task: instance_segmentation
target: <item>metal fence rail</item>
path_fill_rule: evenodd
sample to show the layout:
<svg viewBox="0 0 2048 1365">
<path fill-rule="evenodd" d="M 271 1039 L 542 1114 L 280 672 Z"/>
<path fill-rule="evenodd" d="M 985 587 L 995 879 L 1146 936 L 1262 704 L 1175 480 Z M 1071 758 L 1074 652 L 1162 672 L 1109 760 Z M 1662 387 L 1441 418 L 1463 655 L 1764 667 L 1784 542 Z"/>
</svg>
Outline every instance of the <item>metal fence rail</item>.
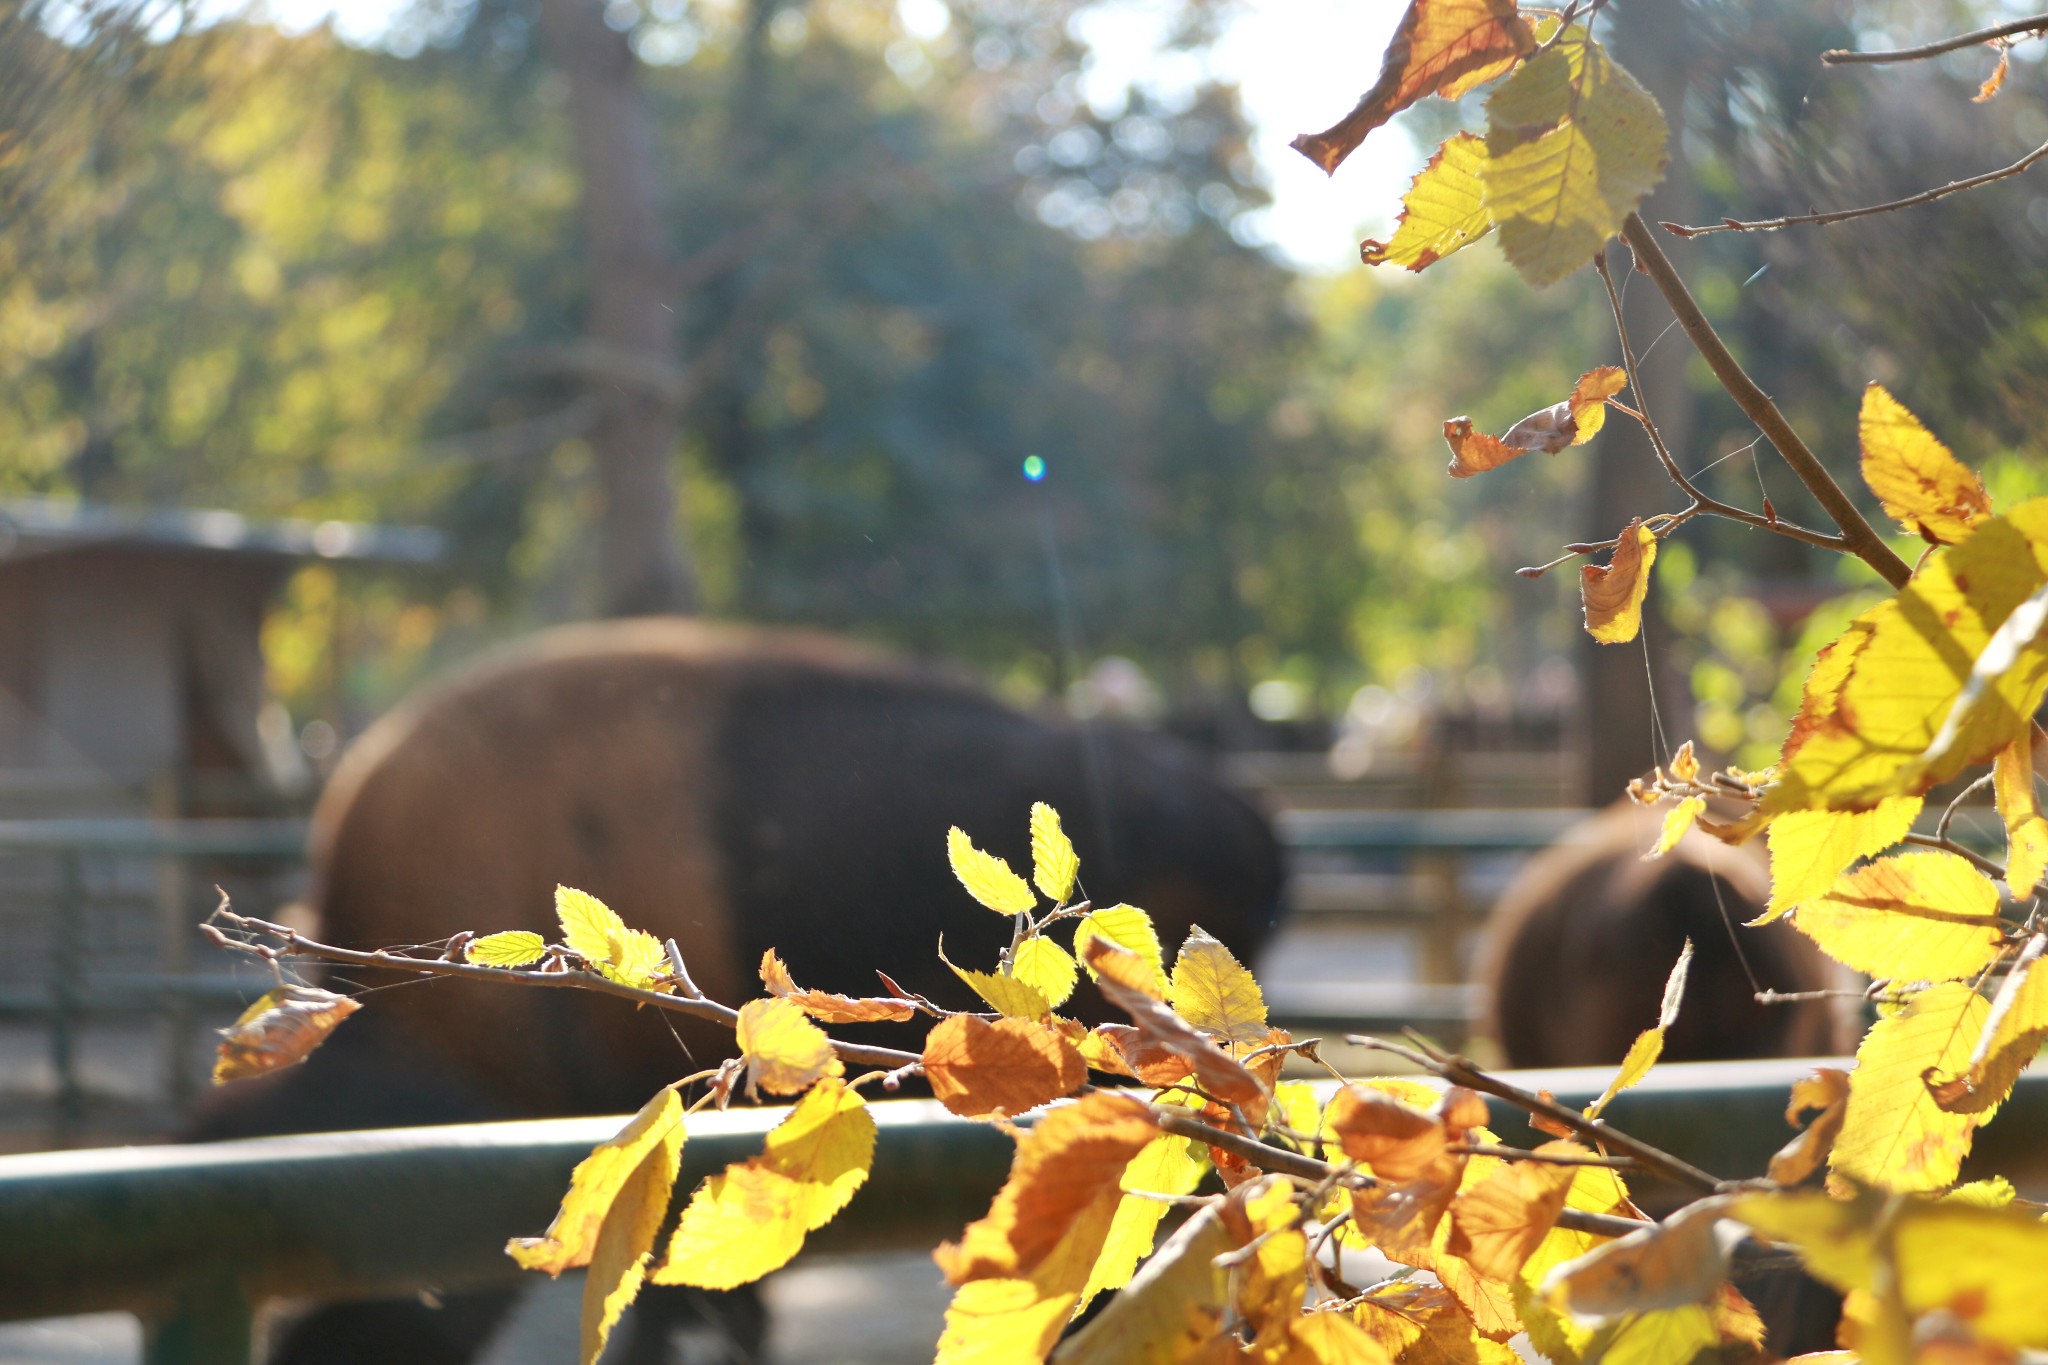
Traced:
<svg viewBox="0 0 2048 1365">
<path fill-rule="evenodd" d="M 0 1321 L 119 1309 L 146 1320 L 148 1365 L 238 1365 L 249 1358 L 251 1314 L 263 1301 L 281 1297 L 329 1300 L 516 1282 L 521 1276 L 502 1252 L 506 1238 L 543 1229 L 577 1160 L 618 1130 L 623 1118 L 476 1125 L 262 1140 L 173 1148 L 119 1149 L 0 1157 Z M 873 1105 L 879 1133 L 874 1175 L 840 1220 L 812 1240 L 819 1249 L 872 1249 L 949 1237 L 981 1212 L 1007 1171 L 1013 1145 L 990 1126 L 953 1119 L 932 1102 L 894 1101 Z M 1724 1177 L 1757 1175 L 1788 1135 L 1782 1115 L 1789 1087 L 1813 1062 L 1668 1064 L 1612 1103 L 1613 1123 Z M 2029 1074 L 1978 1142 L 1971 1168 L 1999 1171 L 2036 1197 L 2048 1181 L 2048 1075 Z M 684 1187 L 759 1150 L 762 1136 L 786 1110 L 694 1115 L 685 1152 Z M 1523 1073 L 1521 1082 L 1582 1105 L 1606 1086 L 1609 1068 Z M 1519 1117 L 1495 1105 L 1495 1126 L 1512 1143 L 1529 1136 Z"/>
</svg>

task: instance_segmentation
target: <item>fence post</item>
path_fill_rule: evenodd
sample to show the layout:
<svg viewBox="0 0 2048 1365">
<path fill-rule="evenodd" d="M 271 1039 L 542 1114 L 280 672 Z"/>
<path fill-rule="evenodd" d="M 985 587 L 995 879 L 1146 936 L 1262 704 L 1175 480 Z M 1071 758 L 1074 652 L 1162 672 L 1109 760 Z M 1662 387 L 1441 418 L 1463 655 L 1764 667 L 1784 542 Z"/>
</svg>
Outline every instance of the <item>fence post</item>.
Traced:
<svg viewBox="0 0 2048 1365">
<path fill-rule="evenodd" d="M 144 1365 L 249 1365 L 253 1352 L 253 1308 L 238 1282 L 229 1277 L 218 1277 L 190 1283 L 165 1317 L 145 1324 Z"/>
<path fill-rule="evenodd" d="M 83 1090 L 78 1077 L 76 1028 L 80 1009 L 84 947 L 82 852 L 67 848 L 58 854 L 58 881 L 52 937 L 52 1007 L 50 1049 L 56 1087 L 55 1146 L 68 1146 L 77 1139 L 83 1123 Z"/>
</svg>

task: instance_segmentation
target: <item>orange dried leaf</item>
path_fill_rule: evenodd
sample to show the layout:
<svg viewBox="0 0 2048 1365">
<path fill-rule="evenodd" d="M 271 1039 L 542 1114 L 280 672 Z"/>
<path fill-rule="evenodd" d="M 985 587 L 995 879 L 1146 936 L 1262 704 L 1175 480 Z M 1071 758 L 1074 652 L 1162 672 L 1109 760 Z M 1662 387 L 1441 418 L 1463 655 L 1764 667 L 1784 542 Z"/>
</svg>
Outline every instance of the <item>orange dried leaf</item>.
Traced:
<svg viewBox="0 0 2048 1365">
<path fill-rule="evenodd" d="M 1322 133 L 1299 135 L 1291 145 L 1329 174 L 1374 130 L 1402 109 L 1433 93 L 1452 98 L 1504 73 L 1535 46 L 1532 32 L 1516 11 L 1514 0 L 1412 0 L 1388 46 L 1379 79 L 1345 118 Z"/>
<path fill-rule="evenodd" d="M 303 1062 L 341 1022 L 361 1007 L 355 999 L 314 987 L 287 984 L 265 994 L 245 1010 L 228 1029 L 223 1030 L 212 1075 L 215 1084 L 254 1077 Z"/>
<path fill-rule="evenodd" d="M 1136 1028 L 1150 1042 L 1189 1061 L 1202 1089 L 1228 1103 L 1251 1105 L 1263 1103 L 1266 1091 L 1256 1076 L 1163 1003 L 1115 978 L 1112 974 L 1130 954 L 1098 939 L 1087 944 L 1083 958 L 1097 973 L 1099 986 L 1110 1002 L 1130 1015 Z"/>
<path fill-rule="evenodd" d="M 1795 1083 L 1786 1112 L 1787 1124 L 1797 1127 L 1804 1113 L 1818 1110 L 1818 1116 L 1772 1157 L 1768 1170 L 1769 1179 L 1786 1186 L 1802 1181 L 1825 1162 L 1842 1127 L 1849 1091 L 1848 1073 L 1837 1069 L 1821 1067 L 1812 1075 Z"/>
<path fill-rule="evenodd" d="M 967 1117 L 1020 1114 L 1072 1093 L 1086 1082 L 1086 1067 L 1076 1046 L 1054 1027 L 1033 1020 L 1005 1018 L 991 1022 L 972 1015 L 957 1015 L 942 1021 L 927 1034 L 922 1059 L 935 1096 L 951 1112 Z"/>
<path fill-rule="evenodd" d="M 1147 1037 L 1134 1026 L 1109 1024 L 1100 1026 L 1091 1034 L 1114 1052 L 1121 1065 L 1102 1068 L 1133 1076 L 1150 1086 L 1161 1087 L 1172 1085 L 1191 1076 L 1194 1070 L 1192 1062 Z"/>
<path fill-rule="evenodd" d="M 1993 71 L 1988 75 L 1972 98 L 1972 102 L 1981 103 L 1987 102 L 1994 97 L 2002 87 L 2010 68 L 2010 44 L 2000 43 L 1998 47 L 1998 59 Z"/>
<path fill-rule="evenodd" d="M 740 1008 L 736 1025 L 736 1041 L 747 1063 L 749 1095 L 761 1089 L 777 1095 L 800 1094 L 822 1077 L 843 1075 L 844 1069 L 829 1038 L 806 1015 L 795 1001 L 779 997 L 750 1001 Z"/>
<path fill-rule="evenodd" d="M 1650 572 L 1657 553 L 1657 537 L 1637 520 L 1630 522 L 1619 537 L 1609 564 L 1581 566 L 1581 588 L 1586 628 L 1596 640 L 1604 644 L 1625 643 L 1634 639 L 1640 630 L 1642 608 L 1649 588 Z"/>
<path fill-rule="evenodd" d="M 1625 371 L 1611 366 L 1591 370 L 1578 379 L 1571 397 L 1524 417 L 1499 438 L 1475 431 L 1470 419 L 1462 416 L 1445 421 L 1444 432 L 1454 457 L 1448 471 L 1452 477 L 1465 478 L 1497 468 L 1534 449 L 1552 454 L 1591 439 L 1603 426 L 1607 401 L 1626 385 Z"/>
<path fill-rule="evenodd" d="M 1120 1181 L 1130 1162 L 1159 1133 L 1149 1105 L 1124 1095 L 1098 1092 L 1050 1112 L 1022 1137 L 1009 1177 L 985 1217 L 968 1226 L 960 1242 L 942 1245 L 933 1256 L 949 1282 L 959 1286 L 975 1280 L 1028 1278 L 1053 1251 L 1078 1216 L 1104 1196 L 1112 1210 L 1121 1197 Z"/>
<path fill-rule="evenodd" d="M 907 1002 L 889 997 L 856 998 L 838 994 L 798 988 L 775 951 L 771 949 L 764 953 L 759 970 L 762 982 L 771 995 L 791 1000 L 810 1017 L 828 1024 L 844 1024 L 886 1021 L 903 1022 L 914 1017 L 915 1008 Z"/>
<path fill-rule="evenodd" d="M 1933 543 L 1956 543 L 1992 514 L 1990 500 L 1979 477 L 1966 467 L 1882 386 L 1872 382 L 1866 389 L 1859 417 L 1863 477 L 1882 502 L 1886 512 L 1898 519 L 1903 527 Z"/>
<path fill-rule="evenodd" d="M 1389 1284 L 1363 1299 L 1354 1311 L 1353 1321 L 1369 1336 L 1389 1360 L 1416 1365 L 1450 1365 L 1454 1362 L 1482 1362 L 1488 1359 L 1483 1348 L 1496 1345 L 1478 1334 L 1476 1326 L 1455 1298 L 1445 1287 L 1408 1281 Z"/>
<path fill-rule="evenodd" d="M 1450 1208 L 1452 1231 L 1446 1250 L 1468 1262 L 1479 1273 L 1495 1280 L 1511 1282 L 1557 1221 L 1573 1182 L 1575 1168 L 1530 1161 L 1511 1161 L 1477 1186 L 1460 1193 Z M 1588 1155 L 1587 1149 L 1572 1142 L 1554 1141 L 1535 1150 L 1545 1155 Z"/>
<path fill-rule="evenodd" d="M 1375 1177 L 1399 1183 L 1417 1179 L 1436 1169 L 1445 1157 L 1450 1139 L 1439 1116 L 1412 1107 L 1379 1091 L 1349 1084 L 1335 1092 L 1325 1112 L 1325 1124 L 1349 1157 L 1367 1166 Z"/>
</svg>

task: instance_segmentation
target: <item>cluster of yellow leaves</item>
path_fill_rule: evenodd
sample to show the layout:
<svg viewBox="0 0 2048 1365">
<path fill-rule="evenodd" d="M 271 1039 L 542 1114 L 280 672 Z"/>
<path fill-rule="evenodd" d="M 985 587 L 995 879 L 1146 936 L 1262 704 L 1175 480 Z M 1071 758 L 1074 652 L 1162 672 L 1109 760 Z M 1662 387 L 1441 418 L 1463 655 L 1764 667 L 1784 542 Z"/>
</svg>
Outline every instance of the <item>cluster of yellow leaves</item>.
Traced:
<svg viewBox="0 0 2048 1365">
<path fill-rule="evenodd" d="M 640 989 L 667 990 L 668 963 L 662 944 L 651 934 L 627 927 L 618 914 L 592 895 L 571 887 L 557 886 L 555 900 L 562 947 L 607 979 Z M 503 968 L 524 968 L 545 958 L 549 947 L 541 935 L 530 931 L 505 931 L 474 938 L 462 950 L 467 962 Z"/>
<path fill-rule="evenodd" d="M 1439 148 L 1409 188 L 1392 238 L 1361 243 L 1366 264 L 1395 264 L 1418 272 L 1497 228 L 1508 260 L 1534 285 L 1550 284 L 1590 261 L 1660 180 L 1667 157 L 1665 120 L 1655 100 L 1578 23 L 1560 33 L 1549 15 L 1532 26 L 1509 0 L 1412 0 L 1376 85 L 1346 118 L 1325 132 L 1298 137 L 1293 146 L 1330 173 L 1367 134 L 1399 109 L 1432 93 L 1450 99 L 1505 76 L 1488 96 L 1486 134 L 1457 133 Z"/>
</svg>

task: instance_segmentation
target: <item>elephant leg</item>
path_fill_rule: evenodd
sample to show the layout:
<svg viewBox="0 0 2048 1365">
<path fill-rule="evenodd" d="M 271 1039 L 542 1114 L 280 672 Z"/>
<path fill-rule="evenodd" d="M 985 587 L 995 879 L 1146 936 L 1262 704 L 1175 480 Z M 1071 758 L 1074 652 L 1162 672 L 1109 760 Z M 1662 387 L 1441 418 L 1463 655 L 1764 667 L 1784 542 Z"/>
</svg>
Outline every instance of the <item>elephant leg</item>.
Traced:
<svg viewBox="0 0 2048 1365">
<path fill-rule="evenodd" d="M 754 1285 L 730 1291 L 708 1291 L 684 1287 L 649 1285 L 639 1294 L 630 1316 L 630 1336 L 623 1365 L 754 1365 L 763 1360 L 767 1330 L 766 1304 Z"/>
</svg>

